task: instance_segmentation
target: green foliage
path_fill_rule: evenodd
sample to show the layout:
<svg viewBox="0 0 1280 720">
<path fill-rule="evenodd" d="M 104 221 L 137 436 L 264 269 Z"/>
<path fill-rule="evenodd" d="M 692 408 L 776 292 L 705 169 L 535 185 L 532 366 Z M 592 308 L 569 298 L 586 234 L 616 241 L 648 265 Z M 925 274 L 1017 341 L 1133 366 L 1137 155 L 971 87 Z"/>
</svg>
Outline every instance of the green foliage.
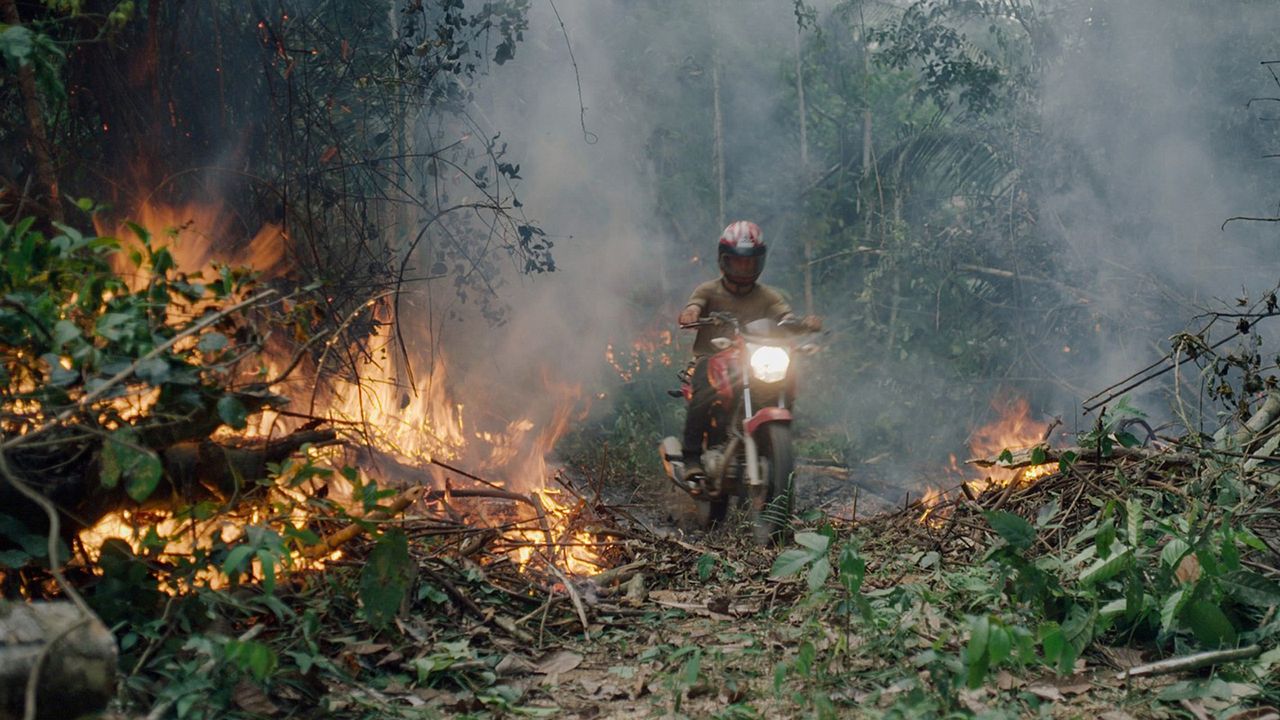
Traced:
<svg viewBox="0 0 1280 720">
<path fill-rule="evenodd" d="M 385 627 L 394 619 L 406 597 L 416 569 L 409 555 L 407 537 L 401 529 L 391 529 L 381 534 L 361 572 L 360 583 L 360 598 L 363 617 L 374 627 L 380 629 Z"/>
</svg>

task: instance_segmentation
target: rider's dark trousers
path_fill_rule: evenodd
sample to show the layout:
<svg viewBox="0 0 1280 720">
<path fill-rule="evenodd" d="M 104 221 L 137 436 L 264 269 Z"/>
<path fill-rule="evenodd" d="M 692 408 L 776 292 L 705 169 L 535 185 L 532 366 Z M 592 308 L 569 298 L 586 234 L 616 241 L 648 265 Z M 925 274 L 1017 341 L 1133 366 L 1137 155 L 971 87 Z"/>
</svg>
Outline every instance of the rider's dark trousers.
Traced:
<svg viewBox="0 0 1280 720">
<path fill-rule="evenodd" d="M 715 398 L 715 392 L 710 383 L 708 373 L 709 355 L 697 359 L 690 376 L 692 397 L 688 406 L 683 441 L 683 449 L 686 456 L 698 457 L 701 453 L 704 436 L 710 426 L 712 408 Z"/>
</svg>

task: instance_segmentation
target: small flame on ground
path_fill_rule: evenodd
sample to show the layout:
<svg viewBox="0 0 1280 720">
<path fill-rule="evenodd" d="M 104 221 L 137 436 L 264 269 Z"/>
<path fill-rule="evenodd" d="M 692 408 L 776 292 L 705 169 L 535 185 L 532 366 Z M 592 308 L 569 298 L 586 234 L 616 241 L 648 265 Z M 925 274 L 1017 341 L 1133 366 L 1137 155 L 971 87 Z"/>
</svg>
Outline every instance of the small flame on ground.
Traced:
<svg viewBox="0 0 1280 720">
<path fill-rule="evenodd" d="M 1029 403 L 1024 399 L 1019 398 L 1006 404 L 992 403 L 1000 415 L 995 421 L 974 431 L 970 436 L 969 457 L 978 458 L 997 457 L 1006 450 L 1014 451 L 1035 446 L 1043 441 L 1049 425 L 1031 418 Z M 959 482 L 975 495 L 993 487 L 1028 486 L 1058 470 L 1058 463 L 1043 463 L 1015 469 L 992 467 L 981 473 L 960 466 L 955 455 L 951 455 L 947 474 L 956 479 L 970 477 Z M 945 521 L 939 507 L 949 492 L 962 492 L 961 488 L 946 491 L 931 487 L 920 500 L 925 509 L 919 520 L 922 524 L 937 525 Z"/>
</svg>

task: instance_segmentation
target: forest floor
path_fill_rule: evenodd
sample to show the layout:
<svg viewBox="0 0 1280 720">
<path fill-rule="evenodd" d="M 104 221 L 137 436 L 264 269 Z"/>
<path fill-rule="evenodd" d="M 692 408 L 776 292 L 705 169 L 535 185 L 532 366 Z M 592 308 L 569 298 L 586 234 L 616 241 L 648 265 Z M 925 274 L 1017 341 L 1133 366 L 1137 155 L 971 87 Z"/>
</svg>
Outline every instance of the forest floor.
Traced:
<svg viewBox="0 0 1280 720">
<path fill-rule="evenodd" d="M 1140 640 L 1087 650 L 1062 674 L 1018 650 L 1028 635 L 1011 624 L 990 631 L 1008 647 L 974 683 L 966 683 L 966 645 L 972 645 L 976 621 L 1008 603 L 1005 589 L 979 561 L 914 541 L 900 527 L 914 516 L 864 495 L 857 522 L 831 511 L 849 497 L 831 491 L 831 472 L 813 468 L 800 481 L 798 544 L 765 550 L 750 544 L 747 528 L 731 526 L 707 533 L 689 529 L 681 494 L 645 484 L 600 502 L 596 518 L 612 518 L 607 534 L 626 547 L 614 557 L 621 572 L 595 580 L 563 577 L 544 595 L 511 592 L 506 569 L 441 558 L 420 577 L 416 601 L 380 634 L 331 612 L 324 617 L 312 669 L 278 675 L 264 692 L 250 688 L 235 703 L 247 716 L 397 718 L 538 716 L 584 718 L 679 717 L 750 718 L 797 717 L 1093 717 L 1108 720 L 1180 717 L 1280 718 L 1273 706 L 1277 685 L 1264 666 L 1237 667 L 1238 672 L 1198 671 L 1125 679 L 1123 670 L 1156 659 L 1161 650 Z"/>
</svg>

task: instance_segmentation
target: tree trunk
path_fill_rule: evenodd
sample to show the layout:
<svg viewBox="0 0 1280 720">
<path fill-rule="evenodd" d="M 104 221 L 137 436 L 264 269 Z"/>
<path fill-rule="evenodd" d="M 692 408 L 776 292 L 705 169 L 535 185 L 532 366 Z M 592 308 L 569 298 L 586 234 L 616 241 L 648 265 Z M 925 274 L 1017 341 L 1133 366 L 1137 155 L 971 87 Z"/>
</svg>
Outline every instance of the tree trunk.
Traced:
<svg viewBox="0 0 1280 720">
<path fill-rule="evenodd" d="M 49 218 L 56 221 L 63 220 L 58 185 L 50 153 L 50 148 L 43 110 L 36 85 L 33 66 L 29 63 L 20 65 L 17 70 L 20 92 L 22 96 L 29 134 L 29 147 L 35 161 L 37 178 L 47 197 L 47 213 Z M 22 26 L 15 0 L 0 0 L 0 16 L 6 24 L 15 27 Z"/>
<path fill-rule="evenodd" d="M 721 92 L 718 49 L 713 51 L 712 68 L 713 102 L 713 130 L 714 136 L 713 163 L 717 186 L 718 196 L 717 228 L 722 228 L 726 226 L 725 198 L 726 194 L 725 183 L 725 166 L 723 136 L 723 122 L 721 106 Z"/>
<path fill-rule="evenodd" d="M 117 674 L 117 650 L 114 637 L 96 616 L 86 616 L 71 602 L 61 602 L 20 604 L 0 601 L 0 720 L 18 720 L 23 717 L 29 678 L 38 665 L 38 684 L 36 688 L 36 718 L 59 720 L 76 717 L 101 710 L 114 694 Z"/>
<path fill-rule="evenodd" d="M 796 40 L 796 85 L 799 117 L 800 149 L 800 175 L 802 182 L 807 182 L 809 160 L 808 155 L 807 122 L 807 112 L 804 89 L 803 72 L 803 49 L 801 24 L 798 19 L 795 36 Z M 813 290 L 813 244 L 811 234 L 806 231 L 803 243 L 804 264 L 803 279 L 805 311 L 806 315 L 812 315 L 814 311 Z"/>
</svg>

